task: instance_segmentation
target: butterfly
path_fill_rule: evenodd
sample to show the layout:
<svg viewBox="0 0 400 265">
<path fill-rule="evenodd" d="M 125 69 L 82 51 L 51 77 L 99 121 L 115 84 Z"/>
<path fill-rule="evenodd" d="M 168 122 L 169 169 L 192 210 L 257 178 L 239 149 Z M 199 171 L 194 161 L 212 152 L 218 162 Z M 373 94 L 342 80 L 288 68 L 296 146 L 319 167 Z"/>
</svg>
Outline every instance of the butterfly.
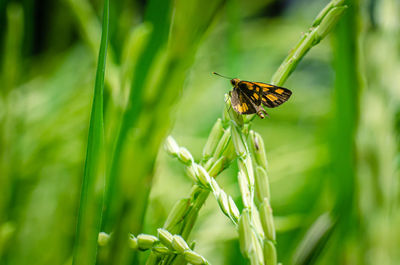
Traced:
<svg viewBox="0 0 400 265">
<path fill-rule="evenodd" d="M 265 117 L 264 114 L 268 115 L 264 109 L 262 105 L 263 105 L 269 108 L 274 108 L 282 104 L 287 101 L 290 97 L 292 93 L 289 89 L 265 83 L 260 82 L 256 82 L 244 81 L 237 78 L 232 79 L 221 75 L 213 71 L 213 74 L 229 79 L 234 89 L 231 92 L 231 103 L 233 108 L 237 113 L 242 114 L 252 114 L 256 113 L 259 117 L 263 119 Z"/>
</svg>

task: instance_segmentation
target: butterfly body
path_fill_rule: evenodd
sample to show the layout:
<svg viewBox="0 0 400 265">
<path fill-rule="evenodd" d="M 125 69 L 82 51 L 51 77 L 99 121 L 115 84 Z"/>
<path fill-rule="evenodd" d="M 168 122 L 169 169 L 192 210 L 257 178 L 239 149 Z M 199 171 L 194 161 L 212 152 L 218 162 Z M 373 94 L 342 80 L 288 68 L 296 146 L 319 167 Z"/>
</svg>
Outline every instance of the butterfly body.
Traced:
<svg viewBox="0 0 400 265">
<path fill-rule="evenodd" d="M 278 106 L 282 104 L 288 100 L 292 93 L 289 89 L 265 83 L 259 82 L 242 81 L 242 80 L 235 78 L 230 80 L 233 87 L 231 95 L 231 100 L 232 106 L 235 111 L 240 114 L 252 114 L 256 113 L 260 118 L 265 118 L 264 114 L 268 115 L 262 106 L 265 106 L 269 108 L 273 108 Z"/>
</svg>

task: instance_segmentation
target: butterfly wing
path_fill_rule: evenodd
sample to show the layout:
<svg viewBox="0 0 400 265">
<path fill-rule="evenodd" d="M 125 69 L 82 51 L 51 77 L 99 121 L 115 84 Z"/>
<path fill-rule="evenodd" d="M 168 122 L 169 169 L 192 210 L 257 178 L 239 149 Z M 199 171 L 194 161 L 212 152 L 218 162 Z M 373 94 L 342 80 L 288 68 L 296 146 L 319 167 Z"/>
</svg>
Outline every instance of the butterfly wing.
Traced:
<svg viewBox="0 0 400 265">
<path fill-rule="evenodd" d="M 254 82 L 254 84 L 260 87 L 262 92 L 261 95 L 262 95 L 261 100 L 262 104 L 269 108 L 274 108 L 282 104 L 287 101 L 290 97 L 292 93 L 290 90 L 285 88 L 276 86 L 269 84 L 258 82 Z"/>
<path fill-rule="evenodd" d="M 237 86 L 238 86 L 239 90 L 243 93 L 257 106 L 259 106 L 261 103 L 262 88 L 255 83 L 254 82 L 244 81 L 240 81 Z"/>
<path fill-rule="evenodd" d="M 233 108 L 237 113 L 242 114 L 252 114 L 257 112 L 254 106 L 247 96 L 239 89 L 235 87 L 232 92 L 231 95 L 231 103 Z"/>
</svg>

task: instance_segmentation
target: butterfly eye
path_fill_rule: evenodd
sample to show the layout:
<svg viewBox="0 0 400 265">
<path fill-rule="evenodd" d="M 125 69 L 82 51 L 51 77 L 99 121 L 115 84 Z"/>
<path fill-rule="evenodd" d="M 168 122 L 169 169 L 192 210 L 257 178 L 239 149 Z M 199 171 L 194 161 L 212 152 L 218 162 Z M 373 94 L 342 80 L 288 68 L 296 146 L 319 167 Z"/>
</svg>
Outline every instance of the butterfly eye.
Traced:
<svg viewBox="0 0 400 265">
<path fill-rule="evenodd" d="M 236 84 L 236 81 L 237 80 L 233 79 L 230 81 L 233 86 L 237 85 Z"/>
</svg>

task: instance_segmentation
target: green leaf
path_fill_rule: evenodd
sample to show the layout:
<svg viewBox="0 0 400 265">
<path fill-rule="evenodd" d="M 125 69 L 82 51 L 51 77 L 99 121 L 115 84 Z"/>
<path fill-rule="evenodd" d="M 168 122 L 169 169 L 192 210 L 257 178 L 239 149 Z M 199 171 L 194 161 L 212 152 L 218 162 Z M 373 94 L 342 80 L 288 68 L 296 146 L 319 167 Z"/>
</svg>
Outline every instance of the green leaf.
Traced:
<svg viewBox="0 0 400 265">
<path fill-rule="evenodd" d="M 103 206 L 103 200 L 105 179 L 104 150 L 103 106 L 103 97 L 105 69 L 107 50 L 109 23 L 109 0 L 104 0 L 104 9 L 101 41 L 97 67 L 93 101 L 89 128 L 87 150 L 80 202 L 75 244 L 74 246 L 73 261 L 73 265 L 82 264 L 88 265 L 95 264 L 97 249 L 97 239 L 100 231 L 101 219 L 101 214 Z"/>
</svg>

